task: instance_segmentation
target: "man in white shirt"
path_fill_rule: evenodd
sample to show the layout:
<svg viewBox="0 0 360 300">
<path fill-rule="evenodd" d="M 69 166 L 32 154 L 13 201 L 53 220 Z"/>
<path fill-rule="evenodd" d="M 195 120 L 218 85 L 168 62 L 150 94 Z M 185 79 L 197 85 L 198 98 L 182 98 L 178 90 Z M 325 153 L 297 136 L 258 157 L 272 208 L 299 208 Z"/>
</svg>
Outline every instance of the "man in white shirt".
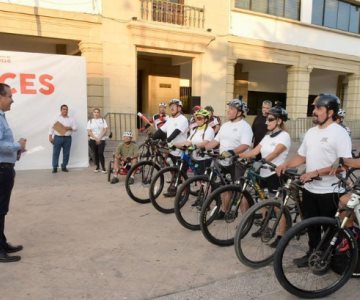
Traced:
<svg viewBox="0 0 360 300">
<path fill-rule="evenodd" d="M 339 197 L 344 194 L 344 189 L 331 185 L 338 182 L 338 180 L 335 175 L 329 175 L 332 163 L 339 157 L 351 158 L 351 141 L 349 136 L 345 129 L 336 124 L 335 120 L 340 107 L 340 101 L 337 96 L 328 94 L 321 94 L 314 100 L 313 119 L 313 123 L 318 125 L 309 129 L 306 133 L 303 141 L 296 155 L 279 166 L 276 171 L 279 175 L 289 168 L 296 167 L 306 163 L 306 173 L 301 176 L 300 180 L 305 183 L 304 188 L 302 205 L 304 218 L 308 218 L 320 216 L 334 217 L 338 207 Z M 308 267 L 308 258 L 319 242 L 321 237 L 321 228 L 314 228 L 308 231 L 309 241 L 309 252 L 303 257 L 294 259 L 294 263 L 299 267 Z M 322 180 L 317 180 L 311 181 L 311 179 L 322 175 Z"/>
<path fill-rule="evenodd" d="M 63 150 L 63 161 L 61 165 L 62 172 L 68 172 L 67 166 L 69 159 L 72 140 L 71 136 L 72 132 L 77 130 L 77 126 L 75 120 L 68 116 L 68 105 L 62 104 L 60 109 L 61 113 L 56 119 L 50 128 L 49 133 L 49 140 L 53 145 L 52 166 L 53 168 L 52 173 L 57 173 L 58 166 L 60 153 L 61 149 Z"/>
</svg>

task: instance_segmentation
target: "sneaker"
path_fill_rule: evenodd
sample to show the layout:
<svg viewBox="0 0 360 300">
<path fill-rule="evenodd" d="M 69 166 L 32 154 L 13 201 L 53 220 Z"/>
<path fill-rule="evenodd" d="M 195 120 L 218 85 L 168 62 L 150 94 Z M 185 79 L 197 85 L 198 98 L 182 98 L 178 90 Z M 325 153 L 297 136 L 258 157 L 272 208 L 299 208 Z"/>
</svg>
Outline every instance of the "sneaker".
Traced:
<svg viewBox="0 0 360 300">
<path fill-rule="evenodd" d="M 277 236 L 275 240 L 271 243 L 269 245 L 270 248 L 276 248 L 280 241 L 282 237 L 283 236 Z"/>
<path fill-rule="evenodd" d="M 119 182 L 119 179 L 117 177 L 113 177 L 111 180 L 111 184 L 114 184 Z"/>
<path fill-rule="evenodd" d="M 128 180 L 128 184 L 130 185 L 134 184 L 134 178 L 132 177 L 131 176 Z"/>
<path fill-rule="evenodd" d="M 107 174 L 107 171 L 106 170 L 102 170 L 101 173 L 106 174 Z"/>
<path fill-rule="evenodd" d="M 165 193 L 162 194 L 166 197 L 175 197 L 176 195 L 176 191 L 177 191 L 176 187 L 169 187 Z"/>
<path fill-rule="evenodd" d="M 216 220 L 223 220 L 225 217 L 225 212 L 224 212 L 220 210 L 219 211 L 216 216 L 215 219 Z"/>
<path fill-rule="evenodd" d="M 261 236 L 262 230 L 263 232 L 262 226 L 260 226 L 259 229 L 252 233 L 251 236 L 256 238 Z"/>
<path fill-rule="evenodd" d="M 308 266 L 308 265 L 310 254 L 308 253 L 302 257 L 294 259 L 293 258 L 293 263 L 299 268 L 309 267 Z"/>
<path fill-rule="evenodd" d="M 101 170 L 98 169 L 94 169 L 94 172 L 97 173 Z"/>
<path fill-rule="evenodd" d="M 52 173 L 57 173 L 57 168 L 53 168 Z"/>
</svg>

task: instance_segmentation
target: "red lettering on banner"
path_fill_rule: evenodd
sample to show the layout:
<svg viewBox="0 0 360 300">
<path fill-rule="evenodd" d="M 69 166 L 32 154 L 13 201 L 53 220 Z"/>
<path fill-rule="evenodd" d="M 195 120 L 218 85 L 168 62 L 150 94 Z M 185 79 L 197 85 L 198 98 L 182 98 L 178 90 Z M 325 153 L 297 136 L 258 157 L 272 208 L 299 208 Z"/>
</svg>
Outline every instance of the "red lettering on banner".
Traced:
<svg viewBox="0 0 360 300">
<path fill-rule="evenodd" d="M 47 95 L 49 95 L 53 93 L 55 89 L 55 86 L 50 82 L 53 78 L 54 77 L 48 74 L 44 74 L 39 77 L 39 81 L 42 85 L 46 87 L 48 89 L 40 88 L 39 90 L 42 94 Z"/>
<path fill-rule="evenodd" d="M 1 75 L 0 76 L 0 81 L 1 83 L 5 83 L 6 79 L 11 78 L 9 79 L 14 79 L 16 78 L 16 74 L 12 73 L 5 73 Z M 14 94 L 18 91 L 14 88 L 11 89 L 12 94 Z"/>
<path fill-rule="evenodd" d="M 20 76 L 20 82 L 21 94 L 36 94 L 36 90 L 29 88 L 34 86 L 34 82 L 33 81 L 35 78 L 35 74 L 29 74 L 21 73 Z"/>
<path fill-rule="evenodd" d="M 6 73 L 0 74 L 0 82 L 9 84 L 12 88 L 12 93 L 15 94 L 18 92 L 17 88 L 14 88 L 13 85 L 9 79 L 15 80 L 19 75 L 20 89 L 20 94 L 34 94 L 41 93 L 45 95 L 49 95 L 53 94 L 55 90 L 55 85 L 51 82 L 54 77 L 48 74 L 41 74 L 37 80 L 36 74 L 24 73 L 17 74 L 8 72 L 10 73 Z M 37 90 L 35 87 L 35 83 L 38 81 L 42 86 Z"/>
</svg>

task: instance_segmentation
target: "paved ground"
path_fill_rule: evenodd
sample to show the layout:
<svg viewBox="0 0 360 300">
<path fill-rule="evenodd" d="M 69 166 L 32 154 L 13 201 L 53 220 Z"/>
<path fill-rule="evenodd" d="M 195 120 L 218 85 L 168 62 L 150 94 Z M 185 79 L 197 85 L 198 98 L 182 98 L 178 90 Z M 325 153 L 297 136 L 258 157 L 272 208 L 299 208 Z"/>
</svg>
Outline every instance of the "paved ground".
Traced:
<svg viewBox="0 0 360 300">
<path fill-rule="evenodd" d="M 208 243 L 199 232 L 188 231 L 179 225 L 174 215 L 163 215 L 152 208 L 151 204 L 141 205 L 130 200 L 125 192 L 123 184 L 111 185 L 107 183 L 105 174 L 95 174 L 89 169 L 73 170 L 68 173 L 51 174 L 49 170 L 18 172 L 12 198 L 11 209 L 7 219 L 7 236 L 12 243 L 23 243 L 22 262 L 0 265 L 0 299 L 151 299 L 159 297 L 163 299 L 294 299 L 279 286 L 274 277 L 271 266 L 257 271 L 243 266 L 236 257 L 233 247 L 221 248 Z M 359 280 L 352 280 L 338 293 L 333 295 L 330 299 L 355 299 L 354 293 L 359 285 Z"/>
</svg>

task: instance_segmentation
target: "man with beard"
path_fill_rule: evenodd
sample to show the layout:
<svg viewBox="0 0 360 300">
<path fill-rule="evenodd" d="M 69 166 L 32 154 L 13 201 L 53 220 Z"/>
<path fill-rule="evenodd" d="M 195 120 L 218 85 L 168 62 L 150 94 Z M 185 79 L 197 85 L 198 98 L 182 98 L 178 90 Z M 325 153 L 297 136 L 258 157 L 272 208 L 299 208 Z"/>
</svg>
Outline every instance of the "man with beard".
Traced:
<svg viewBox="0 0 360 300">
<path fill-rule="evenodd" d="M 184 142 L 187 140 L 187 133 L 189 128 L 189 124 L 187 118 L 182 114 L 182 110 L 183 104 L 181 100 L 177 99 L 171 99 L 169 103 L 170 111 L 171 115 L 163 126 L 156 131 L 153 136 L 153 139 L 162 139 L 165 132 L 166 136 L 166 141 L 172 144 L 176 144 Z M 178 149 L 170 151 L 170 157 L 173 163 L 175 164 L 181 154 L 181 153 Z M 165 197 L 174 197 L 176 194 L 176 188 L 171 185 L 164 194 Z M 188 168 L 185 165 L 184 168 Z"/>
<path fill-rule="evenodd" d="M 306 173 L 301 176 L 300 180 L 305 183 L 303 193 L 303 214 L 304 218 L 309 218 L 319 216 L 334 217 L 337 210 L 339 199 L 344 193 L 344 189 L 332 184 L 339 182 L 335 175 L 329 175 L 333 162 L 339 157 L 343 157 L 347 158 L 351 157 L 351 140 L 345 129 L 337 125 L 335 121 L 340 107 L 340 101 L 337 96 L 328 94 L 321 94 L 314 99 L 313 122 L 316 126 L 309 129 L 306 133 L 297 154 L 279 166 L 276 170 L 278 175 L 282 174 L 286 169 L 299 166 L 305 163 L 306 167 Z M 305 256 L 294 259 L 294 264 L 300 268 L 308 266 L 308 258 L 317 245 L 321 237 L 321 228 L 313 228 L 308 231 L 309 243 L 309 250 Z M 321 180 L 310 180 L 321 175 Z"/>
<path fill-rule="evenodd" d="M 255 148 L 260 142 L 263 139 L 267 132 L 267 127 L 266 120 L 270 110 L 272 106 L 272 102 L 269 100 L 264 100 L 262 103 L 262 109 L 261 114 L 256 116 L 253 122 L 252 126 L 252 130 L 254 135 L 253 140 L 253 148 Z M 261 159 L 261 154 L 258 154 L 256 157 L 257 161 Z"/>
</svg>

